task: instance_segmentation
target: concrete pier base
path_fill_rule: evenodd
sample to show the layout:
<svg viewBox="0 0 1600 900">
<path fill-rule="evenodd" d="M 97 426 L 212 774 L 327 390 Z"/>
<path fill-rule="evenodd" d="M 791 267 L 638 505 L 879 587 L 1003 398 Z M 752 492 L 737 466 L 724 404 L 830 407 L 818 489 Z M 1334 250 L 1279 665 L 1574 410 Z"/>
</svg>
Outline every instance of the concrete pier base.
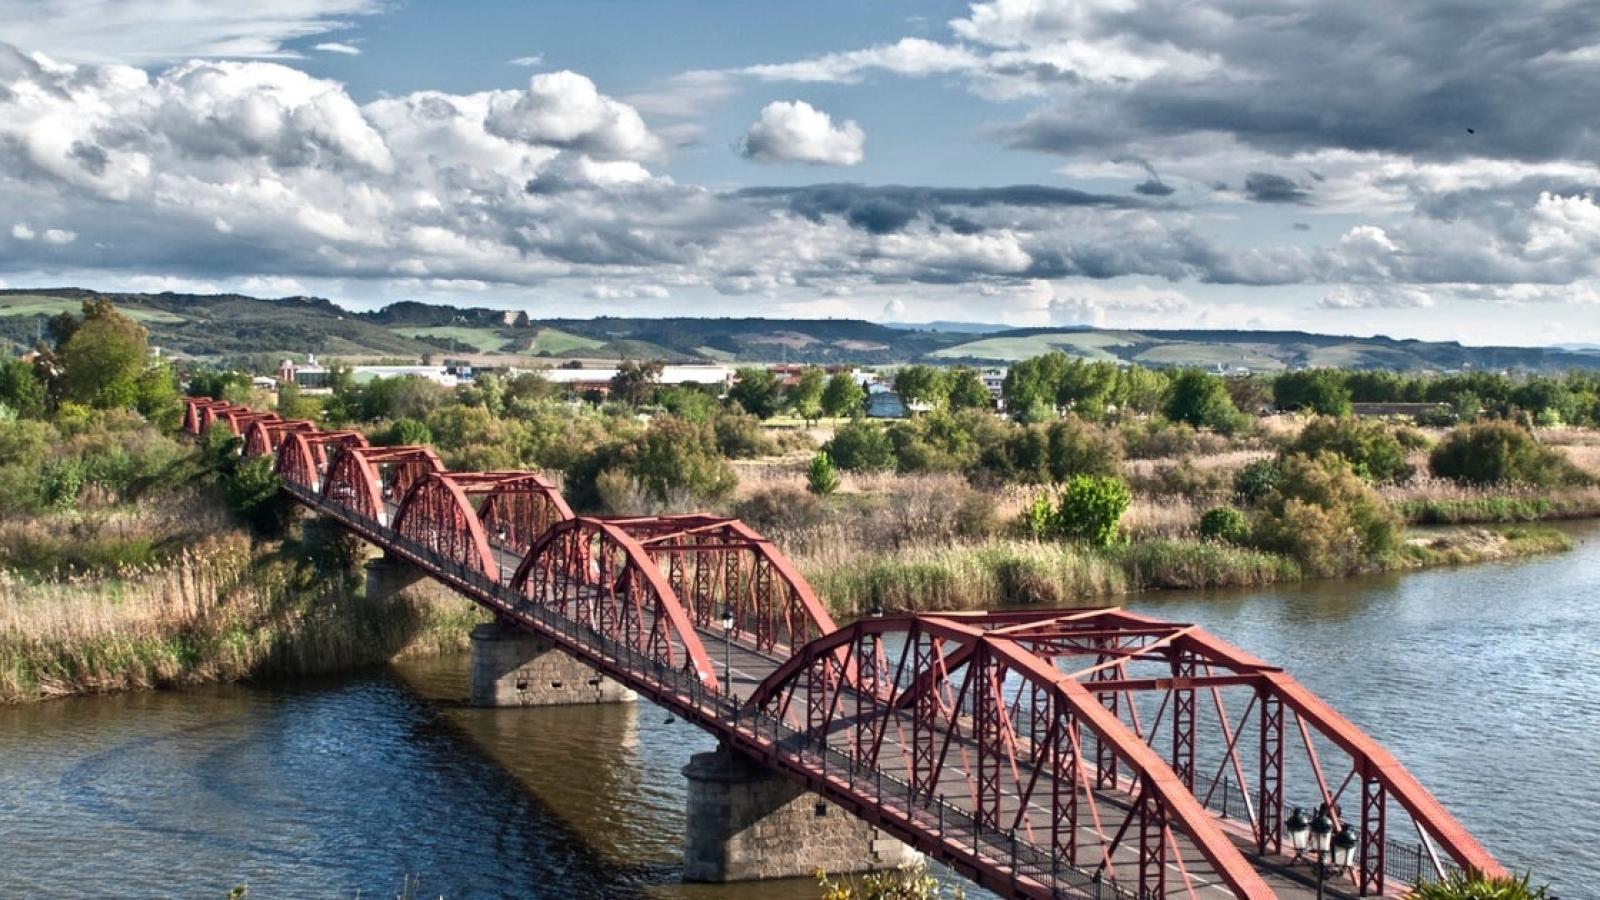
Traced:
<svg viewBox="0 0 1600 900">
<path fill-rule="evenodd" d="M 372 558 L 365 566 L 365 589 L 368 599 L 374 601 L 404 600 L 414 602 L 425 602 L 459 597 L 454 591 L 429 577 L 420 569 L 406 561 L 387 556 Z"/>
<path fill-rule="evenodd" d="M 893 868 L 921 861 L 922 854 L 871 825 L 826 802 L 794 782 L 722 747 L 716 751 L 694 755 L 683 771 L 688 780 L 687 815 L 683 879 L 694 882 L 722 882 L 812 876 L 819 867 L 831 874 Z"/>
<path fill-rule="evenodd" d="M 471 634 L 472 664 L 471 705 L 483 707 L 525 707 L 630 702 L 637 698 L 633 691 L 573 658 L 550 643 L 518 629 L 496 623 L 485 623 L 475 627 Z"/>
</svg>

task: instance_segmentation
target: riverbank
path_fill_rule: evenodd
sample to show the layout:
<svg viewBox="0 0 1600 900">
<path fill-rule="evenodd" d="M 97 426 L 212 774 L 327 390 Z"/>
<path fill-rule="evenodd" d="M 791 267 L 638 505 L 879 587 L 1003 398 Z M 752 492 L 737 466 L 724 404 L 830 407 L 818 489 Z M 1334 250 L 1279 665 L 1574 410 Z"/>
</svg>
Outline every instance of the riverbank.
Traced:
<svg viewBox="0 0 1600 900">
<path fill-rule="evenodd" d="M 829 554 L 798 557 L 796 562 L 836 616 L 853 617 L 876 605 L 887 610 L 963 610 L 1015 605 L 1072 606 L 1115 601 L 1122 596 L 1145 591 L 1253 587 L 1306 580 L 1306 572 L 1290 557 L 1211 541 L 1187 539 L 1147 540 L 1100 549 L 1073 544 L 1007 539 L 940 545 L 914 545 L 872 553 L 853 553 L 842 547 Z M 1507 529 L 1465 528 L 1409 537 L 1398 553 L 1375 564 L 1365 574 L 1487 562 L 1571 550 L 1572 538 L 1551 527 L 1523 527 Z"/>
<path fill-rule="evenodd" d="M 368 601 L 354 570 L 332 571 L 304 540 L 255 541 L 244 531 L 227 527 L 195 540 L 162 562 L 120 568 L 118 573 L 48 579 L 0 571 L 0 703 L 23 702 L 73 694 L 170 687 L 248 679 L 346 672 L 406 655 L 465 650 L 471 629 L 484 615 L 466 599 Z"/>
</svg>

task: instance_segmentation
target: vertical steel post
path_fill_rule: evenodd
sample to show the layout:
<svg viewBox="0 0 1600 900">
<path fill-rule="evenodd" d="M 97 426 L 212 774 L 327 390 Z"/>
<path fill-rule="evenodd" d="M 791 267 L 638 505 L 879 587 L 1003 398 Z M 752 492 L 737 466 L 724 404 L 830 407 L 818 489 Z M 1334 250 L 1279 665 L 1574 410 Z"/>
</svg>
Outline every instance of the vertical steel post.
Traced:
<svg viewBox="0 0 1600 900">
<path fill-rule="evenodd" d="M 1283 706 L 1281 700 L 1263 688 L 1259 694 L 1260 737 L 1257 818 L 1257 849 L 1260 854 L 1280 854 L 1282 850 L 1283 782 Z"/>
</svg>

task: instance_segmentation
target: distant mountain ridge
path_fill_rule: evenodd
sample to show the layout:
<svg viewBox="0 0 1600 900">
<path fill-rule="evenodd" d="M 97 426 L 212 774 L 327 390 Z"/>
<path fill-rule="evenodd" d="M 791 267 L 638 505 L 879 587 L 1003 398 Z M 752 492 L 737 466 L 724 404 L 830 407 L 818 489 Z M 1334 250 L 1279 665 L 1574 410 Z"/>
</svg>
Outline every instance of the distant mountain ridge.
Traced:
<svg viewBox="0 0 1600 900">
<path fill-rule="evenodd" d="M 1482 347 L 1379 336 L 1364 338 L 1289 331 L 1016 328 L 980 323 L 944 322 L 882 324 L 856 319 L 808 319 L 660 317 L 531 318 L 524 312 L 401 301 L 370 312 L 355 312 L 319 297 L 258 298 L 235 294 L 104 294 L 77 288 L 0 289 L 0 341 L 16 348 L 32 345 L 49 316 L 78 309 L 84 299 L 103 295 L 150 328 L 153 342 L 170 354 L 195 357 L 335 356 L 369 358 L 466 357 L 484 361 L 655 358 L 678 362 L 776 362 L 875 365 L 922 362 L 998 365 L 1057 350 L 1088 359 L 1129 362 L 1158 367 L 1184 366 L 1275 371 L 1307 365 L 1416 371 L 1472 368 L 1544 371 L 1600 367 L 1600 354 L 1591 347 Z"/>
</svg>

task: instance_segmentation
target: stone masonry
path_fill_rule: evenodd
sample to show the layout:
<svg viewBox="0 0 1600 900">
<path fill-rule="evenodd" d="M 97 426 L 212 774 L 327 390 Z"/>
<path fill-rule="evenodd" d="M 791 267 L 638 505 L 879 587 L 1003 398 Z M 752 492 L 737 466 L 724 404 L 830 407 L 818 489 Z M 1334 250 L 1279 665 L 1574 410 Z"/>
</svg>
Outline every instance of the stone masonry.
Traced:
<svg viewBox="0 0 1600 900">
<path fill-rule="evenodd" d="M 404 598 L 420 601 L 455 597 L 454 591 L 424 574 L 422 570 L 403 560 L 387 556 L 380 556 L 370 560 L 365 567 L 365 591 L 370 601 L 382 601 Z"/>
<path fill-rule="evenodd" d="M 826 802 L 798 784 L 722 747 L 716 751 L 696 754 L 682 771 L 689 780 L 683 878 L 692 882 L 722 882 L 812 876 L 819 867 L 831 874 L 897 867 L 920 861 L 920 853 L 871 825 Z"/>
<path fill-rule="evenodd" d="M 629 702 L 637 698 L 634 692 L 575 659 L 546 641 L 518 629 L 496 623 L 486 623 L 475 627 L 471 635 L 472 661 L 471 705 L 488 707 L 542 706 Z"/>
</svg>

